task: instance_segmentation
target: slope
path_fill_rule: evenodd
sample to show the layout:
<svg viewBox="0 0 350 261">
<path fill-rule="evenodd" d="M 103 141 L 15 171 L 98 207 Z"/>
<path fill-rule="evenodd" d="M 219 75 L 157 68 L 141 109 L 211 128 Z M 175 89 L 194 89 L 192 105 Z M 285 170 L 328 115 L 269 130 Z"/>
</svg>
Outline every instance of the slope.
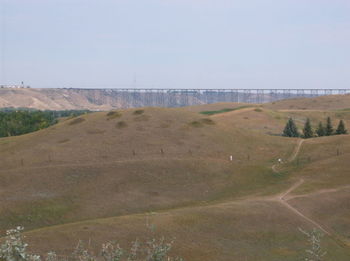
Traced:
<svg viewBox="0 0 350 261">
<path fill-rule="evenodd" d="M 228 108 L 229 104 L 175 109 L 146 108 L 142 110 L 128 110 L 108 113 L 97 113 L 65 121 L 49 129 L 28 135 L 0 140 L 0 157 L 3 170 L 0 174 L 1 207 L 2 211 L 1 225 L 4 229 L 21 223 L 30 229 L 46 227 L 27 233 L 33 248 L 43 251 L 54 249 L 66 255 L 78 239 L 94 239 L 94 246 L 109 239 L 119 239 L 123 245 L 146 233 L 146 222 L 152 222 L 157 226 L 157 233 L 177 238 L 176 253 L 190 260 L 294 260 L 302 255 L 306 246 L 306 240 L 297 228 L 310 229 L 317 224 L 331 232 L 323 239 L 331 260 L 346 260 L 350 253 L 346 242 L 348 235 L 348 190 L 342 187 L 350 184 L 347 173 L 350 143 L 348 135 L 305 140 L 300 148 L 298 140 L 277 136 L 281 131 L 287 118 L 293 116 L 301 126 L 308 116 L 316 123 L 330 114 L 336 123 L 342 117 L 349 123 L 349 112 L 321 111 L 276 111 L 261 107 L 244 108 L 211 116 L 202 115 L 198 112 Z M 271 168 L 277 158 L 290 159 L 289 163 L 278 166 L 276 174 Z M 233 155 L 234 160 L 229 162 L 229 155 Z M 64 225 L 51 225 L 77 222 Z"/>
<path fill-rule="evenodd" d="M 268 193 L 286 185 L 284 177 L 275 177 L 270 169 L 270 161 L 281 155 L 287 155 L 293 148 L 295 141 L 263 134 L 266 130 L 261 127 L 247 132 L 243 125 L 255 125 L 262 121 L 270 122 L 271 128 L 277 128 L 272 117 L 265 113 L 250 111 L 243 111 L 230 118 L 204 116 L 191 110 L 146 108 L 142 110 L 129 110 L 107 113 L 96 113 L 64 121 L 48 129 L 27 135 L 0 139 L 0 162 L 3 167 L 0 173 L 0 194 L 1 210 L 0 227 L 4 229 L 20 224 L 31 228 L 95 218 L 129 214 L 160 209 L 172 208 L 196 203 L 204 200 L 209 201 L 231 197 L 235 198 L 253 193 Z M 234 161 L 229 161 L 229 155 L 234 155 Z M 247 117 L 255 120 L 248 124 Z"/>
</svg>

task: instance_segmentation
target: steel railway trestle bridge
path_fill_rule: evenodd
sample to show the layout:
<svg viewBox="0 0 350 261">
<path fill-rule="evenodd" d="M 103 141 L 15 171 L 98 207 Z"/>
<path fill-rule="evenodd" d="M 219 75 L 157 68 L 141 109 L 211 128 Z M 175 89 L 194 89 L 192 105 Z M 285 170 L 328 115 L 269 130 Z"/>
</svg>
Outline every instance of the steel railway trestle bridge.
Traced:
<svg viewBox="0 0 350 261">
<path fill-rule="evenodd" d="M 350 89 L 150 89 L 129 88 L 123 89 L 74 89 L 71 89 L 77 92 L 88 92 L 89 99 L 93 102 L 99 104 L 104 104 L 106 99 L 112 99 L 117 101 L 121 108 L 145 107 L 149 106 L 160 107 L 177 107 L 224 102 L 259 103 L 273 102 L 278 100 L 305 97 L 315 97 L 327 95 L 341 95 L 350 94 Z"/>
</svg>

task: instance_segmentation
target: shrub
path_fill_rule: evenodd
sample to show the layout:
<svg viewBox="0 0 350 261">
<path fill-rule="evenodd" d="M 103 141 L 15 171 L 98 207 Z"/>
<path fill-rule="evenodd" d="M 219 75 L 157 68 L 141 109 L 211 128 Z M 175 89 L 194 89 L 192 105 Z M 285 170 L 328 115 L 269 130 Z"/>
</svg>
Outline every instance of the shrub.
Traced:
<svg viewBox="0 0 350 261">
<path fill-rule="evenodd" d="M 106 114 L 107 116 L 107 120 L 111 120 L 112 119 L 121 117 L 122 115 L 120 112 L 116 111 L 111 111 Z"/>
<path fill-rule="evenodd" d="M 208 118 L 204 118 L 200 120 L 201 123 L 209 125 L 215 125 L 215 123 L 212 119 Z"/>
<path fill-rule="evenodd" d="M 65 139 L 59 140 L 58 143 L 65 143 L 70 141 L 71 140 L 67 138 Z"/>
<path fill-rule="evenodd" d="M 75 118 L 69 122 L 69 125 L 75 125 L 83 122 L 86 120 L 83 118 L 78 117 L 80 118 Z"/>
<path fill-rule="evenodd" d="M 136 110 L 132 113 L 135 115 L 140 115 L 144 113 L 144 110 L 140 109 L 138 110 Z"/>
<path fill-rule="evenodd" d="M 119 121 L 116 125 L 117 128 L 121 129 L 122 128 L 126 128 L 127 127 L 127 123 L 124 121 Z"/>
<path fill-rule="evenodd" d="M 308 239 L 309 244 L 309 248 L 305 251 L 305 255 L 306 255 L 304 260 L 309 261 L 320 261 L 324 260 L 323 257 L 328 253 L 322 250 L 321 240 L 324 234 L 316 229 L 313 229 L 311 232 L 305 231 L 300 228 L 299 229 Z"/>
<path fill-rule="evenodd" d="M 203 127 L 203 124 L 199 121 L 193 121 L 189 124 L 193 127 L 197 127 L 195 128 Z"/>
<path fill-rule="evenodd" d="M 255 108 L 254 111 L 257 112 L 261 112 L 264 111 L 260 108 Z"/>
<path fill-rule="evenodd" d="M 111 261 L 183 261 L 183 258 L 171 258 L 168 254 L 172 247 L 173 241 L 168 242 L 163 238 L 157 239 L 150 239 L 143 243 L 137 240 L 132 243 L 129 251 L 121 248 L 118 244 L 114 244 L 110 242 L 103 244 L 99 254 L 95 254 L 85 247 L 82 241 L 80 241 L 71 255 L 61 259 L 52 251 L 46 254 L 45 261 L 57 261 L 61 260 L 82 261 L 99 261 L 97 260 Z M 22 227 L 17 227 L 16 229 L 12 229 L 7 231 L 5 242 L 0 246 L 0 259 L 6 261 L 41 261 L 42 257 L 38 255 L 28 253 L 27 249 L 28 244 L 24 242 L 24 237 L 21 233 L 23 229 Z"/>
</svg>

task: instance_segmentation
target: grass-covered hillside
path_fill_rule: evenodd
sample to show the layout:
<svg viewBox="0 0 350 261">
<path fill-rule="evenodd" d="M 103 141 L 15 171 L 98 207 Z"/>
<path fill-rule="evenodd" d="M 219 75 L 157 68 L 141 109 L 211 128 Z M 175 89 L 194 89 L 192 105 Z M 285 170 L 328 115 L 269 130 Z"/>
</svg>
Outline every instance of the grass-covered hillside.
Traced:
<svg viewBox="0 0 350 261">
<path fill-rule="evenodd" d="M 27 237 L 33 249 L 44 252 L 53 249 L 63 254 L 70 252 L 78 239 L 92 240 L 91 247 L 97 249 L 102 241 L 117 239 L 122 245 L 148 234 L 146 223 L 153 223 L 157 229 L 154 233 L 176 238 L 173 250 L 175 254 L 191 260 L 297 260 L 303 255 L 307 242 L 304 235 L 298 231 L 298 227 L 305 229 L 316 228 L 324 232 L 324 246 L 328 251 L 327 260 L 346 260 L 350 253 L 349 191 L 350 179 L 348 174 L 350 146 L 350 136 L 344 135 L 307 139 L 302 142 L 298 139 L 282 137 L 281 133 L 288 118 L 292 117 L 300 128 L 309 117 L 314 127 L 328 116 L 332 117 L 334 125 L 342 118 L 350 129 L 350 111 L 337 107 L 326 109 L 312 107 L 314 101 L 303 101 L 303 108 L 289 109 L 290 101 L 279 102 L 280 108 L 274 108 L 275 104 L 265 105 L 234 104 L 230 103 L 171 109 L 159 108 L 147 108 L 93 113 L 62 121 L 52 127 L 25 135 L 0 139 L 0 204 L 1 208 L 0 227 L 2 231 L 20 224 L 29 230 Z M 347 96 L 334 96 L 327 99 L 347 99 Z M 278 164 L 277 158 L 283 159 L 284 164 Z M 302 101 L 294 100 L 297 105 Z"/>
</svg>

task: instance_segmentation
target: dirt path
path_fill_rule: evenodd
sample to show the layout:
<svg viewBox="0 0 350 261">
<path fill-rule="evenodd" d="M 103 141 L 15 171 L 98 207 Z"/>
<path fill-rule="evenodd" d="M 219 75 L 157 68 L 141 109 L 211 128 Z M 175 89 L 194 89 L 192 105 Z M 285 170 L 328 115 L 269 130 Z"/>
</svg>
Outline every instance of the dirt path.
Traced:
<svg viewBox="0 0 350 261">
<path fill-rule="evenodd" d="M 316 227 L 323 232 L 328 235 L 332 234 L 324 228 L 319 223 L 312 219 L 306 216 L 301 212 L 297 209 L 288 203 L 288 201 L 293 197 L 288 197 L 288 195 L 300 186 L 305 182 L 302 178 L 294 184 L 288 189 L 287 190 L 276 197 L 272 198 L 277 201 L 297 215 L 309 223 L 313 224 Z M 299 140 L 292 154 L 285 163 L 291 162 L 294 161 L 299 154 L 302 145 L 304 141 L 302 138 L 301 140 Z M 272 169 L 275 173 L 279 173 L 277 169 L 278 164 L 273 164 Z"/>
<path fill-rule="evenodd" d="M 299 216 L 308 222 L 312 224 L 327 235 L 331 235 L 331 233 L 321 226 L 319 223 L 312 219 L 304 215 L 304 214 L 294 207 L 290 205 L 286 199 L 286 198 L 289 194 L 300 186 L 304 183 L 304 179 L 300 179 L 300 180 L 287 190 L 277 197 L 277 201 L 289 209 L 295 214 Z"/>
<path fill-rule="evenodd" d="M 303 139 L 300 139 L 297 144 L 297 145 L 294 150 L 292 154 L 287 160 L 286 162 L 283 163 L 288 163 L 294 161 L 298 155 L 300 151 L 302 145 L 304 141 Z M 279 171 L 277 169 L 278 165 L 282 165 L 280 164 L 273 164 L 275 165 L 271 165 L 273 166 L 271 167 L 274 173 L 279 173 Z"/>
<path fill-rule="evenodd" d="M 307 194 L 295 195 L 287 197 L 285 200 L 291 200 L 293 199 L 307 197 L 320 195 L 328 193 L 333 193 L 338 192 L 342 190 L 350 189 L 350 185 L 345 185 L 347 186 L 341 186 L 336 188 L 328 189 L 322 189 L 318 191 Z"/>
</svg>

